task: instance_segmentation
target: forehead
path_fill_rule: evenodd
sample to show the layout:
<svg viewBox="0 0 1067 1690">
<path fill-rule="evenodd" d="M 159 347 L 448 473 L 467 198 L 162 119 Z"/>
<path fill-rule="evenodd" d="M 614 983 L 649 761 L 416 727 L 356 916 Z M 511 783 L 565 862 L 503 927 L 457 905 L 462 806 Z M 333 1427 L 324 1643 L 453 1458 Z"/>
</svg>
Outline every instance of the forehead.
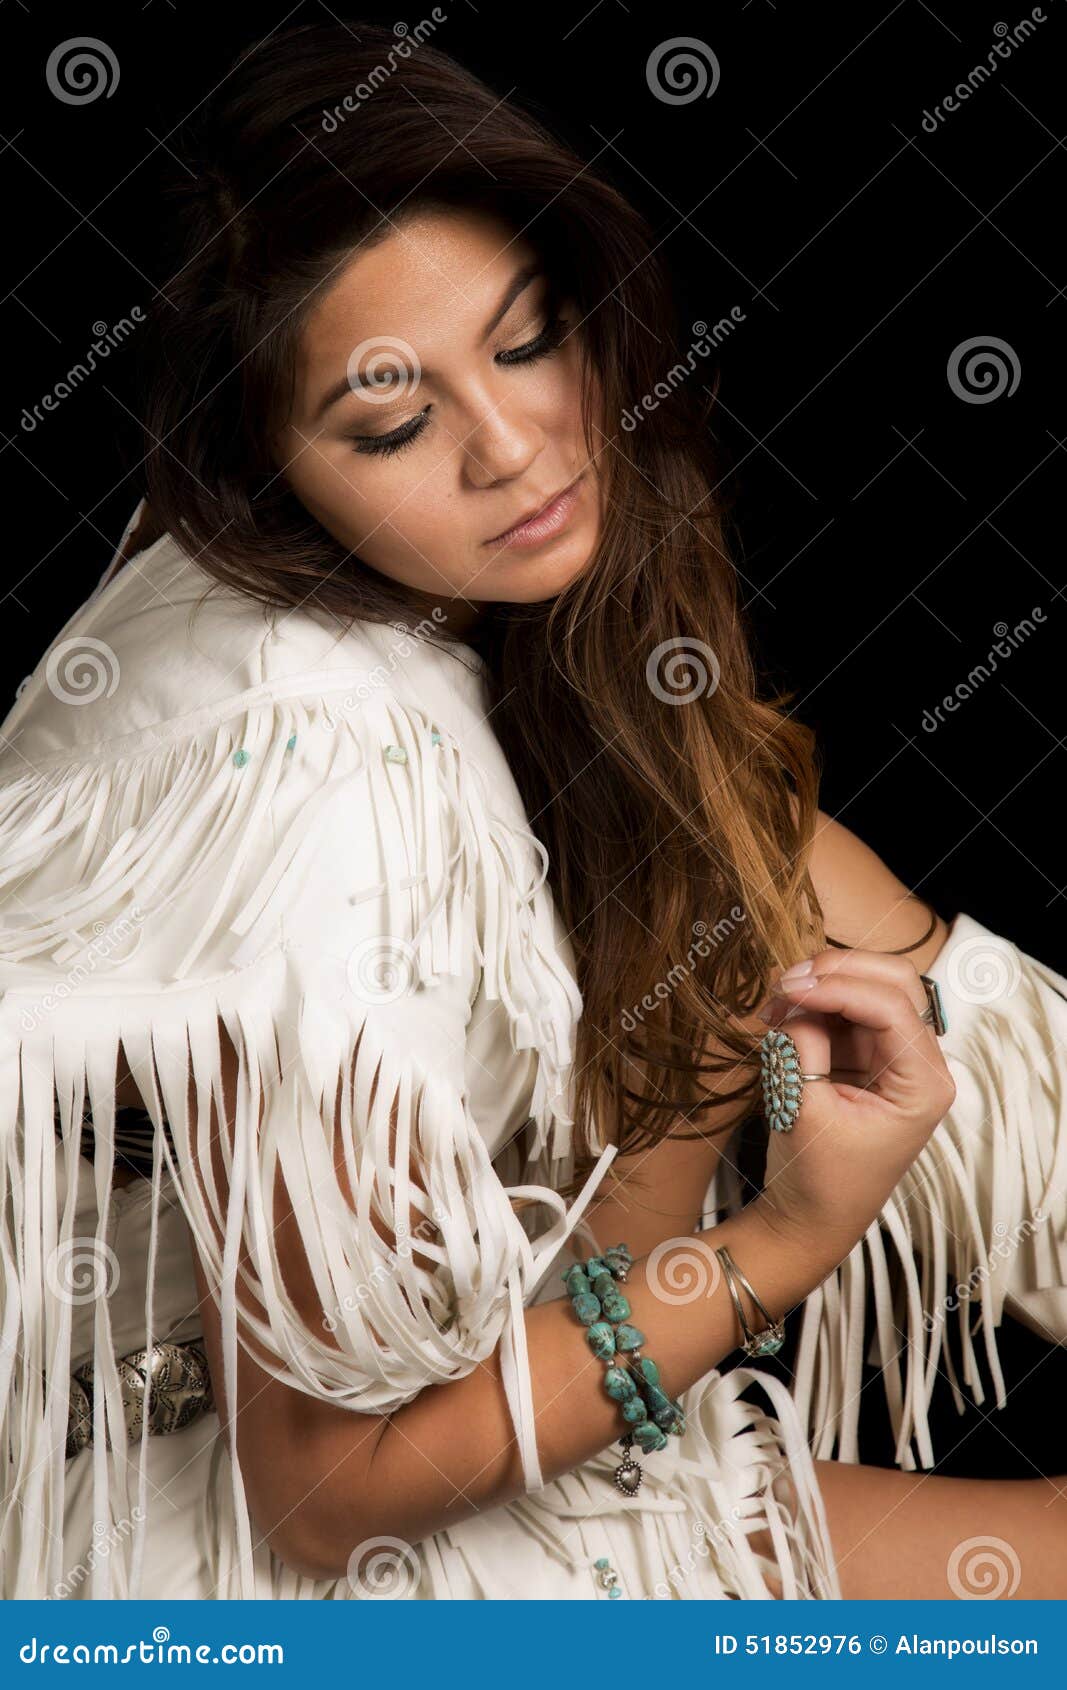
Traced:
<svg viewBox="0 0 1067 1690">
<path fill-rule="evenodd" d="M 495 215 L 478 209 L 415 210 L 366 247 L 358 247 L 341 267 L 309 316 L 302 337 L 302 357 L 309 365 L 344 353 L 342 363 L 360 338 L 372 334 L 404 336 L 421 352 L 437 342 L 444 344 L 460 325 L 481 326 L 515 268 L 532 257 L 531 243 Z"/>
</svg>

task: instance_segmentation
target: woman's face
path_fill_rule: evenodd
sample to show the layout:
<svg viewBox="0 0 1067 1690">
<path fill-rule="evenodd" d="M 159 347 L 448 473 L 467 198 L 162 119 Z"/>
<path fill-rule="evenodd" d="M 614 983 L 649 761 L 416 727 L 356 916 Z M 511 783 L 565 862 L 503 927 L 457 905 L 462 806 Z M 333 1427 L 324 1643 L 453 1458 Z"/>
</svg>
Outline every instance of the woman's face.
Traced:
<svg viewBox="0 0 1067 1690">
<path fill-rule="evenodd" d="M 381 574 L 429 593 L 448 609 L 448 626 L 461 633 L 487 601 L 533 602 L 553 597 L 586 566 L 593 552 L 599 521 L 596 467 L 581 438 L 578 351 L 574 306 L 561 305 L 562 322 L 552 322 L 548 286 L 533 246 L 488 214 L 425 209 L 347 263 L 309 318 L 299 348 L 293 411 L 275 443 L 276 458 L 292 490 L 328 532 Z M 507 532 L 548 505 L 543 518 L 508 541 Z"/>
</svg>

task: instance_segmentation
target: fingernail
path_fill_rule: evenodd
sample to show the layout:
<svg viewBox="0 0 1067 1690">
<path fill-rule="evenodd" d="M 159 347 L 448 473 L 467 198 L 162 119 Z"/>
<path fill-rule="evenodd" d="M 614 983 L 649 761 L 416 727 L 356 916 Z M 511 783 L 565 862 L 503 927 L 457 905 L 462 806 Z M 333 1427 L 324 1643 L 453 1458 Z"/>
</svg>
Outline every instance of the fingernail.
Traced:
<svg viewBox="0 0 1067 1690">
<path fill-rule="evenodd" d="M 806 975 L 810 974 L 813 968 L 813 962 L 810 958 L 791 967 L 780 976 L 780 983 L 787 983 Z"/>
</svg>

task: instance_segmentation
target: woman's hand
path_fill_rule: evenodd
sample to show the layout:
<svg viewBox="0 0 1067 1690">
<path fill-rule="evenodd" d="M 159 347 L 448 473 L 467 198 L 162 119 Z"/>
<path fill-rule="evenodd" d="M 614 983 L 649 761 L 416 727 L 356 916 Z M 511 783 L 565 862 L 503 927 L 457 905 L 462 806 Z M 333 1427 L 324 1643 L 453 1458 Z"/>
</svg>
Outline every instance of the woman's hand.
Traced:
<svg viewBox="0 0 1067 1690">
<path fill-rule="evenodd" d="M 907 958 L 864 950 L 817 952 L 807 977 L 779 981 L 762 1017 L 791 1035 L 799 1052 L 801 1073 L 830 1073 L 831 1079 L 804 1083 L 802 1104 L 790 1132 L 770 1131 L 763 1191 L 757 1200 L 767 1224 L 802 1247 L 816 1238 L 840 1262 L 861 1239 L 954 1100 L 955 1087 L 932 1026 L 920 1018 L 928 1003 L 915 966 Z"/>
</svg>

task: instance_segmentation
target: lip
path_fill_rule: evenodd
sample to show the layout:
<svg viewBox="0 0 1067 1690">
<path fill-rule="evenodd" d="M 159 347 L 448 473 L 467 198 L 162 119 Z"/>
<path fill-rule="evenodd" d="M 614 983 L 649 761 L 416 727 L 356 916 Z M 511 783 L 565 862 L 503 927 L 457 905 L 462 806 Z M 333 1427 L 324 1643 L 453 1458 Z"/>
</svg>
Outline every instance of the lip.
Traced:
<svg viewBox="0 0 1067 1690">
<path fill-rule="evenodd" d="M 495 547 L 536 546 L 553 537 L 565 527 L 579 498 L 584 474 L 584 470 L 577 478 L 514 526 L 483 543 Z"/>
</svg>

